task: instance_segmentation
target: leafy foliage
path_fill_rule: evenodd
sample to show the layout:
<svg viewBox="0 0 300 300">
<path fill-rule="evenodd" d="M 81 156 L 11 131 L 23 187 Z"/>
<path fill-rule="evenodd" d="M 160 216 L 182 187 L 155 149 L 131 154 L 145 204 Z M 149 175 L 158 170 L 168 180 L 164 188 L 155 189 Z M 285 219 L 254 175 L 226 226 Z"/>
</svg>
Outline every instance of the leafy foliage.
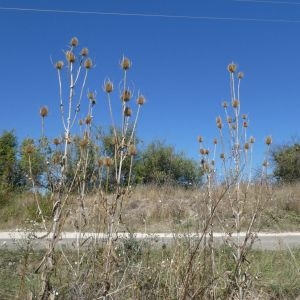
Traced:
<svg viewBox="0 0 300 300">
<path fill-rule="evenodd" d="M 294 182 L 300 180 L 300 143 L 295 143 L 289 146 L 284 146 L 273 151 L 272 155 L 275 166 L 274 171 L 274 175 L 278 180 L 286 182 Z"/>
</svg>

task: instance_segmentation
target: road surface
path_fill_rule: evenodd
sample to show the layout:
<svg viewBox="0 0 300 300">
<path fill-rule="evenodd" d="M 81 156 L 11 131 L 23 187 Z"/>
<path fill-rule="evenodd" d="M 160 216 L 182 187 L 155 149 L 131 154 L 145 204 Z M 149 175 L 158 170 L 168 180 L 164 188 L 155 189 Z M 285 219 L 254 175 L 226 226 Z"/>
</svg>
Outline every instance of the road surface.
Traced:
<svg viewBox="0 0 300 300">
<path fill-rule="evenodd" d="M 300 248 L 300 232 L 265 233 L 262 232 L 257 234 L 257 237 L 253 245 L 253 249 L 274 250 Z M 169 245 L 179 240 L 183 240 L 190 237 L 197 241 L 198 235 L 190 233 L 189 236 L 183 234 L 179 235 L 175 235 L 172 233 L 136 233 L 132 236 L 138 240 L 149 240 L 155 245 L 159 246 L 164 244 Z M 8 248 L 12 249 L 17 247 L 17 244 L 22 244 L 25 240 L 26 234 L 21 231 L 11 231 L 9 232 L 0 232 L 0 248 Z M 78 240 L 79 235 L 75 232 L 63 232 L 58 244 L 65 247 L 75 245 Z M 106 237 L 103 233 L 86 233 L 80 236 L 81 239 L 96 239 L 100 241 L 105 241 Z M 47 247 L 48 242 L 47 238 L 40 239 L 32 236 L 32 246 L 39 248 Z M 214 233 L 214 238 L 216 245 L 221 245 L 224 241 L 225 235 L 222 233 Z M 121 239 L 129 238 L 129 234 L 124 233 L 117 236 Z M 41 237 L 45 235 L 44 231 L 35 233 L 36 237 Z M 241 239 L 245 236 L 245 233 L 240 233 Z M 236 235 L 232 237 L 236 240 Z"/>
</svg>

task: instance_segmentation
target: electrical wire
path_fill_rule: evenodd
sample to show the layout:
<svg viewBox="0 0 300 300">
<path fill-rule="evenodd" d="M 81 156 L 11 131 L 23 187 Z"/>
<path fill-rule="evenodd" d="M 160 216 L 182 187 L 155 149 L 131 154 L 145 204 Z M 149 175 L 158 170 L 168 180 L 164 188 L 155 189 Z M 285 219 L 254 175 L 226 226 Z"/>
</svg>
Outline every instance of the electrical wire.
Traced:
<svg viewBox="0 0 300 300">
<path fill-rule="evenodd" d="M 207 16 L 201 16 L 179 15 L 157 14 L 135 13 L 110 12 L 96 11 L 89 11 L 69 10 L 47 9 L 30 8 L 10 7 L 0 7 L 0 11 L 14 11 L 27 12 L 48 13 L 71 14 L 101 15 L 110 16 L 142 17 L 162 18 L 177 19 L 200 20 L 209 20 L 228 21 L 251 22 L 276 23 L 300 23 L 300 19 L 276 19 L 254 18 L 227 17 Z"/>
</svg>

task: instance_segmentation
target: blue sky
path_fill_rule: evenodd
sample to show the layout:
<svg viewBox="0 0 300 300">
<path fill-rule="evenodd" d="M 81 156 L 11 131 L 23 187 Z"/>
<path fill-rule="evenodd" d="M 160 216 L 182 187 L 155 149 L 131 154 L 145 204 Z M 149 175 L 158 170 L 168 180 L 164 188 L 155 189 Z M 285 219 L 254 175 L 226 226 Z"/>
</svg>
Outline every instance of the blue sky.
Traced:
<svg viewBox="0 0 300 300">
<path fill-rule="evenodd" d="M 249 116 L 250 121 L 249 134 L 256 136 L 257 162 L 263 154 L 265 135 L 272 135 L 275 144 L 287 143 L 294 137 L 299 137 L 300 91 L 300 2 L 266 1 L 200 0 L 183 1 L 176 0 L 152 1 L 148 0 L 72 1 L 46 0 L 42 1 L 0 0 L 0 54 L 1 58 L 0 73 L 0 131 L 14 129 L 20 140 L 26 137 L 38 138 L 41 132 L 39 110 L 42 105 L 48 105 L 50 112 L 46 124 L 47 135 L 54 137 L 62 133 L 62 125 L 58 114 L 59 102 L 56 71 L 51 64 L 51 59 L 55 61 L 62 58 L 72 36 L 78 37 L 81 47 L 88 47 L 96 66 L 90 73 L 87 88 L 98 92 L 95 119 L 99 125 L 107 126 L 107 106 L 101 88 L 104 78 L 108 76 L 117 84 L 121 77 L 121 71 L 118 63 L 124 54 L 133 60 L 133 67 L 129 74 L 135 85 L 147 98 L 147 104 L 143 108 L 138 126 L 138 135 L 146 144 L 153 140 L 158 139 L 175 146 L 178 151 L 184 151 L 188 157 L 199 159 L 197 136 L 202 134 L 208 142 L 217 136 L 215 117 L 222 114 L 221 101 L 230 99 L 229 80 L 227 64 L 234 61 L 245 74 L 241 89 L 241 110 Z M 55 11 L 10 10 L 5 8 L 30 8 Z M 99 12 L 95 13 L 67 13 L 63 11 Z M 176 18 L 167 16 L 190 16 Z M 100 14 L 100 12 L 121 14 Z"/>
</svg>

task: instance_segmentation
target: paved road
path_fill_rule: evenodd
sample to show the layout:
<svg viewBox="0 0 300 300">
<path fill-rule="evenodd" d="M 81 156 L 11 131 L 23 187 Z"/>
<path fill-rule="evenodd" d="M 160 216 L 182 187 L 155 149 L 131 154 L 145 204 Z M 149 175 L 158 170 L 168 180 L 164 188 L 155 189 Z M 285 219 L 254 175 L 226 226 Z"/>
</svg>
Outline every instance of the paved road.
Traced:
<svg viewBox="0 0 300 300">
<path fill-rule="evenodd" d="M 300 232 L 267 233 L 262 232 L 258 234 L 253 246 L 254 248 L 267 250 L 276 249 L 300 248 Z M 23 244 L 26 236 L 23 232 L 15 231 L 10 232 L 0 232 L 0 248 L 8 247 L 9 248 L 15 248 L 17 244 Z M 175 235 L 171 233 L 153 233 L 149 234 L 141 233 L 135 233 L 134 236 L 136 239 L 143 240 L 143 239 L 150 240 L 156 245 L 171 244 L 175 241 Z M 75 244 L 79 236 L 77 232 L 66 232 L 63 233 L 59 242 L 60 245 L 65 246 Z M 86 233 L 81 237 L 85 239 L 97 239 L 102 242 L 106 237 L 104 234 Z M 33 238 L 33 245 L 39 248 L 47 247 L 47 239 L 43 239 Z M 214 233 L 216 245 L 219 245 L 223 243 L 225 235 L 222 233 Z M 119 238 L 128 238 L 130 234 L 119 234 Z M 187 238 L 187 235 L 176 235 L 176 238 L 183 239 Z M 45 232 L 40 232 L 36 233 L 37 237 L 45 236 Z M 189 236 L 197 240 L 197 235 L 190 233 Z M 246 233 L 241 233 L 241 239 L 245 234 Z M 236 240 L 236 235 L 232 237 Z"/>
</svg>

